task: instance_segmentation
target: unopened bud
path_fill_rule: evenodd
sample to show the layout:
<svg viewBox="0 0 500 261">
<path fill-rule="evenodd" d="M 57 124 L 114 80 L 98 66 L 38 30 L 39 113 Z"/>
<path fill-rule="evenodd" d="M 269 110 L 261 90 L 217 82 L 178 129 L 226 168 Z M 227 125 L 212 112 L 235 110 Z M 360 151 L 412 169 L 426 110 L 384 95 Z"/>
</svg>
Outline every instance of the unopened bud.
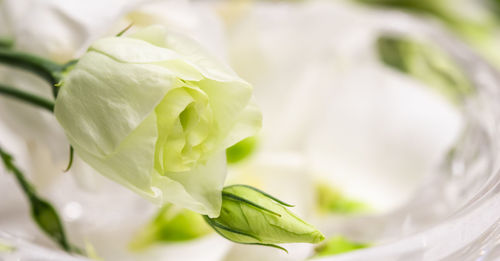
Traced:
<svg viewBox="0 0 500 261">
<path fill-rule="evenodd" d="M 273 244 L 282 243 L 318 243 L 324 239 L 324 235 L 311 225 L 300 219 L 287 208 L 291 206 L 255 188 L 245 185 L 233 185 L 225 188 L 222 193 L 223 201 L 220 216 L 216 218 L 210 218 L 205 216 L 207 223 L 222 236 L 234 242 L 246 244 L 253 244 L 266 245 L 281 248 Z"/>
</svg>

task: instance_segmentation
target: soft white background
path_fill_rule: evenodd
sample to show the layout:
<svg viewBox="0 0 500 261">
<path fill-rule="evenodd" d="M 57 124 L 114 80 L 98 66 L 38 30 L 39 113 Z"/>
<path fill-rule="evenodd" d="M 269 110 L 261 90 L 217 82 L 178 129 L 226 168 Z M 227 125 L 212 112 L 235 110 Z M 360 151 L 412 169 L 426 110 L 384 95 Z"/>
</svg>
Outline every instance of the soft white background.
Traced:
<svg viewBox="0 0 500 261">
<path fill-rule="evenodd" d="M 72 1 L 4 0 L 0 9 L 1 32 L 16 38 L 16 48 L 62 62 L 78 57 L 95 38 L 118 33 L 134 16 L 137 24 L 158 23 L 190 35 L 221 59 L 230 64 L 240 76 L 254 85 L 256 98 L 264 114 L 264 127 L 259 139 L 258 152 L 245 162 L 230 169 L 229 182 L 247 183 L 259 186 L 286 201 L 297 205 L 295 212 L 319 227 L 327 236 L 339 233 L 313 212 L 315 182 L 326 182 L 341 189 L 346 196 L 365 202 L 381 214 L 404 204 L 443 155 L 460 132 L 462 122 L 458 110 L 433 91 L 417 82 L 380 65 L 374 53 L 377 13 L 333 2 L 319 1 L 298 5 L 261 3 L 227 4 L 179 1 Z M 70 172 L 61 173 L 66 164 L 68 147 L 63 133 L 52 115 L 26 105 L 0 98 L 0 144 L 12 153 L 42 194 L 53 201 L 62 214 L 72 242 L 79 244 L 90 243 L 105 260 L 302 260 L 312 253 L 312 246 L 304 244 L 288 245 L 289 254 L 263 247 L 236 245 L 214 235 L 189 243 L 155 247 L 143 253 L 128 253 L 126 246 L 135 232 L 154 214 L 156 208 L 134 194 L 103 178 L 78 159 Z M 11 176 L 0 169 L 0 230 L 51 249 L 57 249 L 33 224 L 29 216 L 26 201 Z M 2 68 L 0 80 L 50 98 L 50 88 L 40 80 L 25 73 Z M 67 257 L 43 259 L 41 249 L 23 246 L 19 254 L 12 254 L 12 260 L 68 260 Z"/>
</svg>

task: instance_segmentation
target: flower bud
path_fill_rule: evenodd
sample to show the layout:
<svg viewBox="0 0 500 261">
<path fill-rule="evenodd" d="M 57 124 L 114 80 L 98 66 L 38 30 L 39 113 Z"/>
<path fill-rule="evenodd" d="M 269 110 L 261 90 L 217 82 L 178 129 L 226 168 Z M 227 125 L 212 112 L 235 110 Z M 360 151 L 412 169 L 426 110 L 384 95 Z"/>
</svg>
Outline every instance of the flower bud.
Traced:
<svg viewBox="0 0 500 261">
<path fill-rule="evenodd" d="M 316 228 L 297 217 L 290 211 L 286 208 L 291 206 L 255 188 L 244 185 L 233 185 L 224 188 L 222 193 L 223 201 L 220 216 L 216 218 L 211 218 L 204 216 L 207 222 L 214 230 L 227 239 L 237 243 L 265 245 L 282 248 L 273 244 L 280 243 L 317 243 L 323 240 L 324 236 Z"/>
</svg>

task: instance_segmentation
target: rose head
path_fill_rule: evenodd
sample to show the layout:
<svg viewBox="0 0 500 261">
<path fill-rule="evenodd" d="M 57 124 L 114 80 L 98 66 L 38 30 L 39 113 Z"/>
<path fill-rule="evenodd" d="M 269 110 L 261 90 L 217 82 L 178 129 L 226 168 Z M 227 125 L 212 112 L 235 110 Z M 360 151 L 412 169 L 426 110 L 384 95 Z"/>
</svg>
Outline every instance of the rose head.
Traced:
<svg viewBox="0 0 500 261">
<path fill-rule="evenodd" d="M 198 45 L 186 37 L 170 32 L 159 26 L 150 26 L 128 37 L 112 37 L 99 40 L 93 44 L 64 79 L 55 106 L 55 115 L 63 127 L 70 142 L 79 156 L 100 173 L 124 185 L 154 202 L 161 204 L 170 202 L 210 216 L 218 216 L 221 204 L 221 192 L 225 178 L 225 149 L 238 141 L 255 134 L 261 126 L 261 114 L 252 101 L 252 87 L 236 75 L 232 70 L 209 55 Z"/>
</svg>

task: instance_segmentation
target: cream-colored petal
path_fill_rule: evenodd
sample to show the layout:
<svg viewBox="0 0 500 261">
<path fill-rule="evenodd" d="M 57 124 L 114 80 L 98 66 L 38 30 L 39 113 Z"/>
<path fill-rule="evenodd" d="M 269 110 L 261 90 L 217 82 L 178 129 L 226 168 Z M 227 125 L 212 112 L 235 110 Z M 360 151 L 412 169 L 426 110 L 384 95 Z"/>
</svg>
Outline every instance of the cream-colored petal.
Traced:
<svg viewBox="0 0 500 261">
<path fill-rule="evenodd" d="M 210 54 L 200 45 L 195 41 L 186 36 L 173 32 L 168 31 L 165 27 L 154 25 L 155 26 L 150 26 L 130 36 L 132 38 L 139 39 L 149 43 L 150 47 L 147 49 L 145 48 L 141 50 L 140 62 L 137 58 L 140 57 L 134 57 L 134 62 L 148 63 L 169 60 L 174 60 L 172 59 L 164 59 L 168 56 L 163 56 L 147 55 L 155 52 L 149 50 L 151 49 L 160 48 L 165 48 L 173 51 L 182 56 L 185 62 L 196 68 L 204 77 L 219 81 L 227 82 L 228 81 L 242 81 L 229 67 Z M 112 51 L 107 48 L 106 48 L 106 52 Z M 124 53 L 120 52 L 120 54 L 125 55 Z"/>
<path fill-rule="evenodd" d="M 181 55 L 172 50 L 154 45 L 144 40 L 127 37 L 107 37 L 99 40 L 91 45 L 90 50 L 102 53 L 114 58 L 115 59 L 125 63 L 151 63 L 172 60 L 180 59 Z"/>
<path fill-rule="evenodd" d="M 154 148 L 157 137 L 156 120 L 155 115 L 151 113 L 119 146 L 116 153 L 111 154 L 104 158 L 98 156 L 86 150 L 70 138 L 70 143 L 73 144 L 76 153 L 86 162 L 101 174 L 125 186 L 143 196 L 155 202 L 160 203 L 161 193 L 152 189 L 152 176 L 153 170 Z"/>
<path fill-rule="evenodd" d="M 244 112 L 251 98 L 252 93 L 252 89 L 250 85 L 244 83 L 234 82 L 217 82 L 209 79 L 205 79 L 197 83 L 197 84 L 209 97 L 210 106 L 213 112 L 215 124 L 221 138 L 220 142 L 224 142 L 226 136 L 231 134 L 230 132 Z M 237 135 L 230 139 L 237 143 L 235 139 Z"/>
<path fill-rule="evenodd" d="M 168 193 L 164 195 L 163 202 L 170 202 L 197 212 L 201 214 L 205 214 L 216 218 L 219 214 L 221 203 L 221 194 L 226 176 L 226 167 L 225 152 L 220 152 L 205 162 L 200 164 L 195 168 L 189 171 L 173 173 L 168 173 L 164 176 L 158 174 L 154 175 L 153 182 L 155 187 L 160 191 L 164 191 Z"/>
<path fill-rule="evenodd" d="M 173 50 L 182 55 L 185 59 L 191 63 L 207 78 L 218 81 L 225 82 L 239 81 L 243 82 L 230 67 L 220 61 L 209 53 L 195 41 L 186 36 L 171 32 L 166 33 L 165 47 Z"/>
<path fill-rule="evenodd" d="M 186 60 L 184 56 L 172 50 L 158 46 L 148 41 L 148 39 L 139 39 L 127 37 L 110 37 L 108 38 L 100 39 L 91 46 L 90 50 L 105 54 L 123 63 L 148 64 L 155 64 L 166 68 L 175 73 L 177 77 L 191 81 L 197 81 L 203 78 L 198 66 L 195 65 Z"/>
<path fill-rule="evenodd" d="M 168 91 L 175 86 L 174 77 L 169 71 L 159 66 L 143 64 L 143 65 L 126 64 L 118 62 L 105 55 L 95 52 L 89 52 L 83 57 L 65 80 L 55 104 L 55 113 L 56 117 L 65 130 L 68 137 L 74 141 L 74 146 L 80 146 L 88 152 L 100 157 L 104 157 L 112 153 L 119 145 L 154 109 Z"/>
<path fill-rule="evenodd" d="M 227 135 L 223 143 L 225 147 L 229 147 L 235 144 L 245 138 L 253 136 L 257 134 L 260 130 L 262 126 L 262 114 L 254 101 L 251 101 L 249 104 L 239 116 L 231 130 Z"/>
<path fill-rule="evenodd" d="M 155 113 L 157 118 L 159 136 L 156 144 L 155 167 L 157 171 L 161 174 L 167 171 L 182 171 L 188 168 L 183 162 L 181 157 L 181 153 L 186 143 L 184 132 L 179 116 L 189 105 L 195 102 L 194 98 L 189 93 L 185 88 L 177 88 L 170 91 L 155 109 Z"/>
</svg>

